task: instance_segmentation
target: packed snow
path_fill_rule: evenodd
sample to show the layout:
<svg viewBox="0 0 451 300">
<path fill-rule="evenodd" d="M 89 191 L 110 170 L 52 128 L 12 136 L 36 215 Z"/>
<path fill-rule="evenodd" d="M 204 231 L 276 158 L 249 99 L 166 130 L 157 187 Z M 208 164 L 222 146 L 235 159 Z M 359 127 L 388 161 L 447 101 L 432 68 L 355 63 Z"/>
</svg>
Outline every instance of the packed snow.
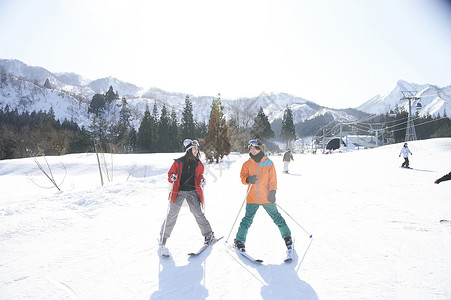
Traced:
<svg viewBox="0 0 451 300">
<path fill-rule="evenodd" d="M 0 161 L 0 299 L 410 299 L 451 299 L 451 226 L 439 223 L 440 219 L 451 219 L 451 181 L 435 185 L 434 180 L 450 172 L 451 138 L 409 142 L 412 153 L 410 170 L 400 168 L 403 159 L 398 157 L 402 143 L 372 149 L 330 154 L 295 154 L 288 174 L 282 173 L 282 156 L 271 156 L 278 170 L 278 189 L 276 197 L 295 240 L 295 255 L 292 263 L 284 263 L 285 245 L 277 228 L 263 209 L 259 210 L 249 231 L 246 247 L 249 254 L 265 261 L 261 265 L 250 262 L 229 247 L 238 228 L 232 225 L 239 211 L 237 225 L 245 212 L 240 210 L 247 189 L 239 180 L 240 167 L 249 155 L 230 154 L 221 164 L 206 165 L 205 212 L 217 237 L 226 236 L 197 257 L 189 257 L 187 253 L 196 251 L 203 245 L 203 238 L 187 206 L 182 207 L 176 226 L 167 244 L 172 257 L 164 259 L 158 256 L 158 235 L 166 214 L 169 187 L 167 172 L 174 159 L 183 153 L 157 154 L 102 155 L 104 185 L 101 184 L 96 155 L 91 153 L 36 158 L 45 170 L 50 170 L 62 191 L 57 190 L 38 168 L 33 158 Z"/>
</svg>

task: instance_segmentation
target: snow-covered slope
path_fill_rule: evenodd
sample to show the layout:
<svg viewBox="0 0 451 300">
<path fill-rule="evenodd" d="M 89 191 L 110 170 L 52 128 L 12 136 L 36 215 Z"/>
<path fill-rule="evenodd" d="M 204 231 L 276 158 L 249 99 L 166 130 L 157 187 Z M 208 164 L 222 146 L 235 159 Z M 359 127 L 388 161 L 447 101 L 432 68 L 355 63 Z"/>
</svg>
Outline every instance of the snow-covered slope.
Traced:
<svg viewBox="0 0 451 300">
<path fill-rule="evenodd" d="M 440 88 L 434 85 L 426 84 L 423 85 L 411 83 L 401 80 L 400 80 L 395 84 L 386 92 L 372 98 L 358 107 L 357 109 L 368 113 L 377 114 L 388 112 L 395 109 L 396 107 L 403 108 L 408 112 L 408 99 L 401 100 L 403 97 L 403 91 L 417 91 L 416 97 L 417 95 L 420 99 L 412 103 L 414 114 L 416 110 L 422 115 L 427 115 L 427 114 L 435 116 L 439 113 L 442 117 L 446 111 L 447 116 L 451 110 L 451 86 Z M 423 107 L 420 109 L 416 109 L 418 102 Z"/>
<path fill-rule="evenodd" d="M 205 211 L 216 235 L 226 237 L 198 257 L 189 258 L 187 253 L 197 250 L 204 240 L 187 206 L 182 207 L 176 226 L 167 245 L 173 257 L 166 259 L 159 259 L 157 238 L 166 213 L 168 192 L 167 170 L 180 153 L 164 154 L 104 155 L 112 181 L 101 187 L 95 154 L 77 154 L 46 158 L 62 191 L 46 188 L 52 186 L 31 158 L 0 161 L 0 299 L 288 299 L 451 299 L 451 267 L 451 226 L 440 224 L 439 219 L 451 219 L 450 181 L 435 185 L 434 180 L 451 171 L 447 162 L 451 153 L 451 138 L 410 142 L 412 170 L 399 168 L 403 159 L 397 157 L 402 144 L 332 155 L 295 154 L 288 174 L 282 174 L 282 156 L 272 156 L 278 173 L 277 203 L 291 215 L 281 212 L 292 231 L 296 252 L 293 263 L 283 263 L 285 246 L 279 232 L 263 209 L 259 210 L 249 231 L 246 247 L 249 253 L 265 261 L 262 265 L 252 264 L 230 249 L 224 241 L 231 231 L 229 242 L 233 240 L 237 227 L 231 228 L 243 202 L 246 188 L 239 180 L 239 170 L 248 155 L 230 155 L 220 165 L 206 165 Z M 45 166 L 44 158 L 37 159 Z M 304 230 L 313 235 L 312 240 Z"/>
<path fill-rule="evenodd" d="M 82 126 L 88 118 L 87 112 L 88 104 L 81 99 L 76 99 L 74 95 L 60 90 L 43 88 L 27 80 L 23 80 L 13 77 L 9 77 L 0 83 L 0 107 L 5 108 L 7 105 L 11 110 L 17 108 L 21 112 L 26 111 L 30 112 L 35 111 L 49 111 L 52 107 L 56 117 L 61 120 L 73 120 Z"/>
<path fill-rule="evenodd" d="M 75 73 L 54 73 L 55 76 L 61 81 L 69 85 L 76 86 L 84 86 L 88 85 L 91 81 Z"/>
</svg>

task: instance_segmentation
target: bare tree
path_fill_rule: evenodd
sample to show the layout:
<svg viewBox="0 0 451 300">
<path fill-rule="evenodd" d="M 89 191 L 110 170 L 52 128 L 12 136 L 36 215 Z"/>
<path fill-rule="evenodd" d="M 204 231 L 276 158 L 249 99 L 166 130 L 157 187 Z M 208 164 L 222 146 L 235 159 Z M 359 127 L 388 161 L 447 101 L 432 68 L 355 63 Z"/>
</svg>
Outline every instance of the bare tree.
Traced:
<svg viewBox="0 0 451 300">
<path fill-rule="evenodd" d="M 34 161 L 43 174 L 48 178 L 53 185 L 55 187 L 60 191 L 61 191 L 60 186 L 64 181 L 66 177 L 67 173 L 67 170 L 64 164 L 62 163 L 61 163 L 64 169 L 65 173 L 64 177 L 61 181 L 60 183 L 57 183 L 52 171 L 52 170 L 46 158 L 44 156 L 44 160 L 47 166 L 47 168 L 48 170 L 45 169 L 38 160 L 36 156 L 34 156 Z"/>
</svg>

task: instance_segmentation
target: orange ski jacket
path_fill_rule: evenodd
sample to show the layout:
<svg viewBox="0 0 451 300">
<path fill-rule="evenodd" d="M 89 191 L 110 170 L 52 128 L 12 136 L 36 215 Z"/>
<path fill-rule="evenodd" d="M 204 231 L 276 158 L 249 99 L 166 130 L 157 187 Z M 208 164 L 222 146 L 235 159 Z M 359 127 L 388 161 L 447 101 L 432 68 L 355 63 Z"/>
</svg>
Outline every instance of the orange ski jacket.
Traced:
<svg viewBox="0 0 451 300">
<path fill-rule="evenodd" d="M 270 203 L 268 200 L 269 191 L 273 190 L 277 190 L 277 179 L 276 174 L 275 167 L 272 161 L 265 155 L 259 163 L 256 162 L 251 158 L 244 163 L 240 172 L 241 182 L 246 185 L 251 185 L 246 182 L 246 178 L 250 176 L 256 175 L 257 177 L 256 183 L 252 186 L 249 192 L 247 197 L 246 202 L 252 204 L 263 204 Z"/>
</svg>

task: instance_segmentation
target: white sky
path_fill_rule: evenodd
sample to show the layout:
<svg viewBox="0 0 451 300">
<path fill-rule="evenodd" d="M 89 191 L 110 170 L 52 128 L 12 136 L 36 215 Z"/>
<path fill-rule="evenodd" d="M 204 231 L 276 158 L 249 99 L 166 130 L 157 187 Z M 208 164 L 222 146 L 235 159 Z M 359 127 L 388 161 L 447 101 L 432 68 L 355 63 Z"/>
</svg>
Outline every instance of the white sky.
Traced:
<svg viewBox="0 0 451 300">
<path fill-rule="evenodd" d="M 451 85 L 451 3 L 444 0 L 368 0 L 216 1 L 178 0 L 174 1 L 114 0 L 0 0 L 0 58 L 20 60 L 29 65 L 43 67 L 52 72 L 74 72 L 90 79 L 112 76 L 145 88 L 156 87 L 170 91 L 188 93 L 198 96 L 214 96 L 219 92 L 226 99 L 256 96 L 263 92 L 286 92 L 334 108 L 355 107 L 388 89 L 399 79 L 421 84 L 430 83 L 442 87 Z"/>
</svg>

